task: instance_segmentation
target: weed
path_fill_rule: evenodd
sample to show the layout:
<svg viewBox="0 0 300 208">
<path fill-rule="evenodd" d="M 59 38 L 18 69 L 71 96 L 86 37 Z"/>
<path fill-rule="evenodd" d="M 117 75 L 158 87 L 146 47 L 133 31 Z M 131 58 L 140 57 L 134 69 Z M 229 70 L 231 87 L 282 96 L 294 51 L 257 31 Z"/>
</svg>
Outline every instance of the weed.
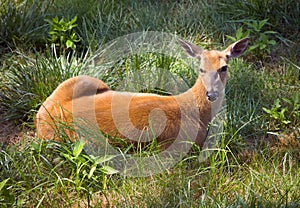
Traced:
<svg viewBox="0 0 300 208">
<path fill-rule="evenodd" d="M 75 16 L 72 20 L 68 21 L 64 20 L 64 18 L 58 19 L 58 17 L 57 17 L 50 19 L 46 19 L 45 21 L 49 23 L 50 27 L 50 31 L 48 32 L 51 37 L 50 40 L 52 44 L 54 44 L 55 49 L 57 46 L 59 49 L 60 54 L 68 49 L 75 50 L 76 48 L 76 43 L 80 41 L 79 40 L 76 36 L 76 32 L 75 34 L 74 29 L 77 25 L 78 24 L 75 24 L 77 20 L 77 16 Z"/>
<path fill-rule="evenodd" d="M 272 105 L 271 109 L 268 109 L 263 107 L 263 110 L 268 114 L 271 124 L 273 120 L 276 123 L 272 125 L 275 127 L 275 130 L 285 129 L 289 124 L 296 125 L 298 124 L 300 115 L 300 106 L 299 97 L 296 93 L 291 99 L 287 98 L 277 99 L 275 100 L 273 105 Z M 284 104 L 281 103 L 285 102 L 284 103 Z"/>
<path fill-rule="evenodd" d="M 83 188 L 83 184 L 87 182 L 86 180 L 98 181 L 100 176 L 103 181 L 103 189 L 107 189 L 106 188 L 105 174 L 111 175 L 117 173 L 118 171 L 107 165 L 102 165 L 108 162 L 116 156 L 111 156 L 107 155 L 100 157 L 89 156 L 82 153 L 85 142 L 79 139 L 73 144 L 71 144 L 71 149 L 67 146 L 63 144 L 56 144 L 59 149 L 58 151 L 62 157 L 66 159 L 66 161 L 70 163 L 71 166 L 75 166 L 70 170 L 72 170 L 71 175 L 74 176 L 75 188 L 76 191 L 79 195 L 82 189 L 87 190 L 88 186 L 84 187 Z"/>
<path fill-rule="evenodd" d="M 236 41 L 243 38 L 250 37 L 251 39 L 251 45 L 248 50 L 248 51 L 252 56 L 257 57 L 261 60 L 267 59 L 265 58 L 270 55 L 271 51 L 271 46 L 275 46 L 276 45 L 276 41 L 272 39 L 271 40 L 271 35 L 277 34 L 275 33 L 277 32 L 268 30 L 269 31 L 264 31 L 263 28 L 268 22 L 268 19 L 264 19 L 266 20 L 258 21 L 252 20 L 243 22 L 244 25 L 248 26 L 247 30 L 245 32 L 242 26 L 237 31 L 235 35 L 235 37 L 227 35 L 225 36 L 228 38 L 233 41 Z"/>
<path fill-rule="evenodd" d="M 275 33 L 277 32 L 268 30 L 269 31 L 263 31 L 263 27 L 267 24 L 268 20 L 269 19 L 264 19 L 266 20 L 259 21 L 255 21 L 245 22 L 244 25 L 245 23 L 248 27 L 248 32 L 255 37 L 253 38 L 257 40 L 249 47 L 249 51 L 253 53 L 253 54 L 257 54 L 259 57 L 260 55 L 264 58 L 267 56 L 265 55 L 269 55 L 271 51 L 270 50 L 269 45 L 274 46 L 276 43 L 276 41 L 269 38 L 271 34 L 277 34 Z"/>
<path fill-rule="evenodd" d="M 248 30 L 244 31 L 243 27 L 240 27 L 236 32 L 235 36 L 226 35 L 227 38 L 234 42 L 244 38 L 248 38 L 250 34 L 250 30 Z"/>
</svg>

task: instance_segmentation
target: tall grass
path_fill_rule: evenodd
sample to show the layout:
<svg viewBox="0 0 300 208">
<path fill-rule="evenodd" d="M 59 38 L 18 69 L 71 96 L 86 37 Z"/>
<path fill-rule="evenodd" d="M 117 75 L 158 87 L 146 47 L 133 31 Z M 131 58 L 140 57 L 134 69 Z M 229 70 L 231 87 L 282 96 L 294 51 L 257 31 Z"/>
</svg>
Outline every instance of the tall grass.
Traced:
<svg viewBox="0 0 300 208">
<path fill-rule="evenodd" d="M 92 163 L 85 163 L 84 168 L 78 169 L 78 163 L 84 158 L 90 158 L 83 152 L 78 155 L 83 158 L 73 164 L 64 154 L 73 157 L 70 151 L 74 151 L 74 146 L 67 143 L 41 142 L 33 142 L 23 149 L 5 149 L 1 151 L 1 181 L 6 180 L 0 195 L 1 205 L 6 207 L 17 206 L 50 206 L 58 207 L 62 205 L 69 206 L 94 206 L 99 207 L 107 205 L 112 206 L 139 207 L 165 206 L 178 207 L 209 207 L 213 206 L 270 207 L 281 205 L 288 207 L 297 207 L 300 203 L 298 190 L 299 186 L 299 168 L 297 164 L 297 153 L 292 151 L 282 152 L 272 149 L 267 149 L 242 155 L 243 159 L 239 158 L 233 159 L 229 146 L 224 146 L 214 152 L 206 164 L 199 164 L 197 158 L 191 156 L 164 173 L 150 177 L 140 178 L 134 178 L 123 176 L 104 176 L 101 172 L 101 168 L 97 166 L 92 178 L 84 177 L 93 168 Z"/>
<path fill-rule="evenodd" d="M 78 61 L 74 54 L 69 54 L 65 56 L 56 57 L 55 52 L 48 51 L 45 55 L 41 55 L 38 51 L 35 55 L 19 53 L 12 58 L 5 59 L 5 65 L 8 68 L 2 68 L 1 71 L 2 75 L 1 76 L 2 81 L 0 89 L 0 98 L 2 105 L 5 110 L 2 116 L 2 120 L 19 120 L 28 121 L 33 119 L 34 111 L 38 108 L 42 101 L 46 99 L 58 85 L 60 83 L 65 80 L 78 74 L 85 58 L 84 56 Z"/>
<path fill-rule="evenodd" d="M 299 38 L 298 34 L 286 33 L 288 31 L 299 30 L 299 17 L 300 7 L 299 2 L 295 0 L 288 1 L 274 0 L 276 1 L 267 0 L 241 1 L 229 0 L 231 1 L 218 1 L 217 4 L 218 12 L 226 13 L 226 16 L 230 16 L 232 18 L 229 20 L 261 20 L 268 19 L 270 24 L 269 25 L 270 28 L 277 31 L 286 38 L 290 39 Z"/>
<path fill-rule="evenodd" d="M 0 154 L 1 162 L 1 182 L 3 178 L 8 179 L 0 195 L 0 204 L 7 207 L 16 206 L 26 207 L 34 204 L 36 206 L 53 206 L 57 207 L 61 204 L 70 205 L 77 203 L 76 198 L 84 196 L 88 198 L 90 194 L 96 190 L 100 190 L 106 187 L 106 174 L 112 174 L 111 170 L 104 166 L 101 167 L 105 162 L 110 160 L 110 158 L 97 158 L 81 153 L 83 146 L 80 141 L 74 144 L 66 143 L 47 142 L 37 141 L 32 141 L 24 148 L 17 150 L 18 146 L 11 149 L 1 150 Z M 29 194 L 32 197 L 28 198 Z M 53 201 L 54 197 L 57 200 Z"/>
<path fill-rule="evenodd" d="M 47 32 L 47 25 L 43 20 L 49 16 L 48 10 L 51 5 L 51 0 L 41 1 L 30 0 L 26 1 L 17 1 L 5 0 L 1 2 L 0 19 L 0 56 L 9 48 L 13 49 L 17 46 L 21 45 L 26 46 L 33 44 L 37 47 L 41 47 L 44 48 L 45 39 Z"/>
</svg>

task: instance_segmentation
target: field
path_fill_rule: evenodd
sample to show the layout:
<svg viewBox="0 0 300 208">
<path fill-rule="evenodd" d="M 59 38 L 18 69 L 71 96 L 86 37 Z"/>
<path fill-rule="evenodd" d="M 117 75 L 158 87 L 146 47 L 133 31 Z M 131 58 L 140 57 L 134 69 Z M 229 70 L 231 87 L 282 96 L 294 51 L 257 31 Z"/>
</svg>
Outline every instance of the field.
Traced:
<svg viewBox="0 0 300 208">
<path fill-rule="evenodd" d="M 146 1 L 122 0 L 118 1 L 68 0 L 1 0 L 0 19 L 0 207 L 273 207 L 300 207 L 300 55 L 300 2 L 296 0 L 244 0 L 212 0 Z M 34 117 L 41 104 L 63 80 L 81 74 L 88 74 L 104 80 L 111 88 L 126 91 L 153 92 L 161 94 L 176 94 L 193 85 L 197 77 L 193 62 L 188 59 L 167 55 L 168 51 L 160 52 L 127 54 L 125 50 L 112 47 L 106 50 L 111 42 L 131 35 L 153 40 L 151 34 L 165 34 L 169 37 L 180 37 L 207 49 L 223 49 L 231 43 L 248 36 L 251 45 L 243 56 L 230 62 L 229 68 L 230 76 L 226 88 L 226 105 L 219 140 L 206 160 L 198 160 L 202 152 L 195 144 L 187 155 L 173 166 L 150 176 L 122 174 L 112 166 L 117 157 L 127 154 L 148 159 L 158 152 L 154 143 L 137 149 L 118 138 L 114 138 L 119 146 L 118 155 L 91 156 L 82 140 L 73 143 L 63 131 L 59 135 L 62 141 L 42 141 L 35 134 Z M 91 60 L 98 64 L 96 70 L 86 69 Z M 97 60 L 98 55 L 106 53 L 106 59 Z M 158 80 L 155 89 L 149 80 Z"/>
</svg>

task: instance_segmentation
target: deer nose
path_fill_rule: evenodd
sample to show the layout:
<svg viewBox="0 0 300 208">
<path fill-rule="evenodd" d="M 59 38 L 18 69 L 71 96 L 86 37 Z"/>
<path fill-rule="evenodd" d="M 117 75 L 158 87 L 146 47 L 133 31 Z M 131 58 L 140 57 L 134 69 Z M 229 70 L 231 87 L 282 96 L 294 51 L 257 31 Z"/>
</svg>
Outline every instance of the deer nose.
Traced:
<svg viewBox="0 0 300 208">
<path fill-rule="evenodd" d="M 206 94 L 208 100 L 212 102 L 216 101 L 218 99 L 219 93 L 216 91 L 209 91 L 211 92 L 207 91 Z"/>
</svg>

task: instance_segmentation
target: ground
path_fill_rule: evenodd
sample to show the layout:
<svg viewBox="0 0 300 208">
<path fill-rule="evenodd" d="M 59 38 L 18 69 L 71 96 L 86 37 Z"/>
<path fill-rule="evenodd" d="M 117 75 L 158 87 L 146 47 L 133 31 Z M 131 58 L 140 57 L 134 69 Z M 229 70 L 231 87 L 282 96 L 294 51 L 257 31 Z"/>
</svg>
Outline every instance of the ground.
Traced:
<svg viewBox="0 0 300 208">
<path fill-rule="evenodd" d="M 4 145 L 11 144 L 15 144 L 21 141 L 25 136 L 26 135 L 31 137 L 31 136 L 33 137 L 35 133 L 34 130 L 31 129 L 27 127 L 23 127 L 19 125 L 16 125 L 15 122 L 11 121 L 6 121 L 4 122 L 0 122 L 0 147 L 2 143 Z M 1 117 L 0 116 L 0 121 L 1 121 Z"/>
</svg>

